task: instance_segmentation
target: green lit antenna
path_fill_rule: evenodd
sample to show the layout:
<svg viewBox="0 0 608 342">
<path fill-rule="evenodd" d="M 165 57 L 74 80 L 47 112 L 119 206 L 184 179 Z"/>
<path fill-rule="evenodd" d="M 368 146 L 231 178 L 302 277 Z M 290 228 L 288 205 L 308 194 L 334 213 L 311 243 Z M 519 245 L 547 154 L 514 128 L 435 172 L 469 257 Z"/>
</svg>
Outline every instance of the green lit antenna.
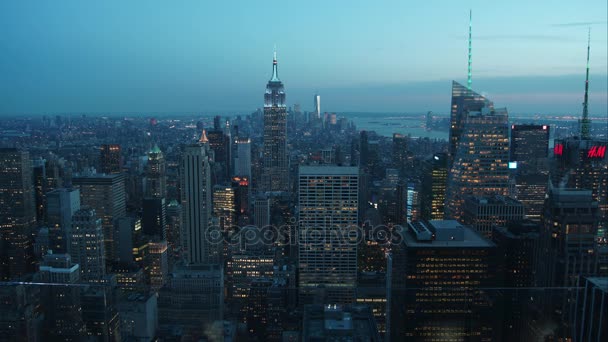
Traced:
<svg viewBox="0 0 608 342">
<path fill-rule="evenodd" d="M 468 90 L 471 90 L 472 78 L 472 8 L 470 11 L 469 29 L 468 46 L 468 71 L 467 86 Z"/>
</svg>

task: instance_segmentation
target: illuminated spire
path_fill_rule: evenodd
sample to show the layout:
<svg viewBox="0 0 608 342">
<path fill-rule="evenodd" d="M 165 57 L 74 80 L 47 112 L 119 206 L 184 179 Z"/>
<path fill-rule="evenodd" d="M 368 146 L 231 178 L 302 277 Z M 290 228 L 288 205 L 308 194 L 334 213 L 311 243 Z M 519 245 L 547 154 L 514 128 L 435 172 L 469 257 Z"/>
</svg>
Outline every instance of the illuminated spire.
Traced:
<svg viewBox="0 0 608 342">
<path fill-rule="evenodd" d="M 206 130 L 203 129 L 202 132 L 201 136 L 199 140 L 199 142 L 204 144 L 209 142 L 209 141 L 206 134 Z"/>
<path fill-rule="evenodd" d="M 586 71 L 585 91 L 584 98 L 583 107 L 583 111 L 581 123 L 581 139 L 590 139 L 590 125 L 591 123 L 588 116 L 588 98 L 589 76 L 589 71 L 590 67 L 589 66 L 590 44 L 590 29 L 589 27 L 588 38 L 587 56 Z"/>
<path fill-rule="evenodd" d="M 273 82 L 279 82 L 277 66 L 277 58 L 276 47 L 275 45 L 273 56 L 273 69 L 272 76 L 270 81 Z"/>
<path fill-rule="evenodd" d="M 467 82 L 467 86 L 468 90 L 471 90 L 472 80 L 472 10 L 470 10 L 469 30 L 468 45 L 468 69 Z"/>
</svg>

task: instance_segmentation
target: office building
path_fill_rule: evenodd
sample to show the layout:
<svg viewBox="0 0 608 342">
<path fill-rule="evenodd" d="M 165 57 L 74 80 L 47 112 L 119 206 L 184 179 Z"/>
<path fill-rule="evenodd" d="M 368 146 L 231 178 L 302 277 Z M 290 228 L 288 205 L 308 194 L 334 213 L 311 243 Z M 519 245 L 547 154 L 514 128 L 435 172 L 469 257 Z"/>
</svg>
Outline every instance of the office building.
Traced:
<svg viewBox="0 0 608 342">
<path fill-rule="evenodd" d="M 379 335 L 375 320 L 369 307 L 365 305 L 306 305 L 304 309 L 302 325 L 302 341 L 325 341 L 348 340 L 356 340 L 374 342 L 378 342 L 382 341 Z"/>
<path fill-rule="evenodd" d="M 29 235 L 36 221 L 34 190 L 32 175 L 32 169 L 29 152 L 11 148 L 0 148 L 0 261 L 0 280 L 16 279 L 34 270 L 33 261 L 33 252 Z"/>
<path fill-rule="evenodd" d="M 443 220 L 445 215 L 445 201 L 448 170 L 448 155 L 445 153 L 435 153 L 432 157 L 423 164 L 424 174 L 422 183 L 421 204 L 421 215 L 423 219 Z"/>
<path fill-rule="evenodd" d="M 464 200 L 467 195 L 498 195 L 509 196 L 509 179 L 510 175 L 508 167 L 509 157 L 509 134 L 508 115 L 506 109 L 489 110 L 485 109 L 481 112 L 468 112 L 459 131 L 458 142 L 453 164 L 448 178 L 447 195 L 446 203 L 448 208 L 448 216 L 458 220 L 462 218 Z"/>
<path fill-rule="evenodd" d="M 185 146 L 182 156 L 181 167 L 181 202 L 183 209 L 183 223 L 181 235 L 183 252 L 187 264 L 219 263 L 219 247 L 210 243 L 211 225 L 210 225 L 212 206 L 211 168 L 210 149 L 205 130 L 200 139 L 197 143 Z"/>
<path fill-rule="evenodd" d="M 82 318 L 80 296 L 81 287 L 74 285 L 80 282 L 80 272 L 79 265 L 73 263 L 69 254 L 57 254 L 49 253 L 43 257 L 43 261 L 40 264 L 38 272 L 35 277 L 36 282 L 54 284 L 40 287 L 42 304 L 44 313 L 44 323 L 43 327 L 44 335 L 51 340 L 56 340 L 77 341 L 83 339 L 85 332 L 85 328 Z M 64 284 L 67 286 L 55 286 L 58 284 Z"/>
<path fill-rule="evenodd" d="M 273 69 L 272 76 L 267 85 L 264 97 L 264 116 L 262 176 L 260 189 L 262 192 L 271 191 L 289 191 L 288 176 L 288 163 L 286 139 L 287 141 L 286 120 L 287 114 L 285 100 L 285 94 L 283 85 L 278 76 L 276 52 L 273 61 Z"/>
<path fill-rule="evenodd" d="M 321 118 L 321 114 L 320 99 L 320 95 L 316 94 L 314 96 L 314 111 L 315 119 L 320 120 Z"/>
<path fill-rule="evenodd" d="M 499 259 L 498 264 L 500 268 L 495 272 L 502 274 L 505 291 L 502 300 L 503 315 L 502 330 L 503 338 L 510 341 L 522 341 L 528 339 L 530 326 L 532 307 L 535 303 L 530 296 L 531 290 L 535 285 L 535 248 L 537 247 L 541 225 L 532 221 L 522 221 L 518 222 L 512 222 L 503 227 L 494 227 L 492 235 L 493 242 L 497 245 Z"/>
<path fill-rule="evenodd" d="M 166 286 L 160 289 L 158 297 L 158 305 L 159 325 L 161 332 L 180 329 L 183 338 L 192 338 L 192 336 L 204 336 L 205 328 L 216 321 L 223 319 L 223 273 L 221 267 L 217 265 L 195 265 L 189 266 L 177 265 L 170 275 Z"/>
<path fill-rule="evenodd" d="M 158 319 L 157 296 L 155 293 L 150 294 L 126 292 L 121 294 L 118 299 L 116 305 L 121 324 L 122 341 L 149 341 L 154 340 L 158 326 Z"/>
<path fill-rule="evenodd" d="M 215 165 L 218 169 L 212 176 L 214 183 L 219 183 L 227 181 L 229 178 L 231 173 L 230 148 L 230 137 L 224 133 L 224 131 L 219 127 L 215 129 L 207 132 L 207 136 L 210 148 L 213 152 L 215 158 L 213 158 Z"/>
<path fill-rule="evenodd" d="M 259 195 L 254 199 L 253 208 L 254 214 L 253 216 L 254 226 L 261 228 L 270 225 L 270 208 L 272 200 L 269 196 L 265 195 Z"/>
<path fill-rule="evenodd" d="M 606 150 L 608 143 L 597 139 L 592 139 L 584 140 L 577 137 L 571 137 L 563 139 L 556 139 L 553 152 L 556 165 L 552 179 L 554 185 L 563 184 L 570 188 L 591 190 L 594 201 L 597 201 L 600 211 L 600 226 L 599 235 L 604 237 L 608 236 L 608 156 Z"/>
<path fill-rule="evenodd" d="M 165 198 L 156 198 L 144 198 L 142 205 L 142 223 L 143 233 L 151 237 L 156 237 L 160 239 L 166 239 L 166 226 L 167 222 L 166 213 L 166 207 Z"/>
<path fill-rule="evenodd" d="M 453 166 L 461 136 L 464 131 L 469 113 L 478 112 L 484 108 L 493 109 L 493 103 L 481 95 L 464 86 L 457 82 L 453 81 L 452 86 L 451 108 L 450 119 L 449 150 L 449 169 Z"/>
<path fill-rule="evenodd" d="M 414 340 L 440 340 L 450 335 L 457 340 L 492 340 L 500 336 L 499 326 L 500 316 L 496 311 L 496 304 L 491 292 L 482 289 L 498 286 L 496 270 L 497 264 L 496 246 L 469 227 L 452 220 L 433 220 L 408 223 L 407 231 L 403 232 L 403 242 L 393 247 L 392 295 L 391 316 L 391 336 Z"/>
<path fill-rule="evenodd" d="M 103 234 L 105 241 L 105 251 L 107 260 L 116 260 L 114 248 L 114 220 L 126 215 L 126 205 L 125 182 L 123 174 L 83 174 L 73 178 L 72 183 L 75 188 L 79 189 L 80 193 L 80 201 L 82 206 L 87 206 L 95 210 L 96 215 L 102 220 Z"/>
<path fill-rule="evenodd" d="M 522 203 L 512 198 L 498 195 L 492 196 L 472 196 L 465 197 L 464 208 L 463 222 L 478 232 L 491 239 L 493 227 L 506 227 L 509 222 L 520 222 L 524 220 L 524 207 Z"/>
<path fill-rule="evenodd" d="M 529 163 L 540 159 L 544 159 L 548 157 L 548 153 L 550 132 L 550 126 L 546 125 L 511 125 L 511 140 L 510 151 L 511 155 L 510 160 L 512 162 L 516 162 L 518 168 L 526 167 Z"/>
<path fill-rule="evenodd" d="M 251 179 L 252 172 L 251 170 L 252 166 L 251 157 L 251 140 L 248 138 L 243 138 L 239 137 L 236 141 L 236 145 L 237 153 L 235 160 L 234 171 L 234 176 L 245 177 Z"/>
<path fill-rule="evenodd" d="M 351 240 L 352 235 L 347 235 L 358 229 L 358 201 L 359 169 L 355 167 L 321 166 L 300 166 L 299 173 L 299 273 L 300 300 L 304 303 L 310 303 L 316 290 L 325 291 L 328 304 L 349 303 L 354 301 L 357 271 L 357 244 Z"/>
<path fill-rule="evenodd" d="M 84 289 L 81 297 L 82 309 L 82 314 L 89 340 L 105 342 L 119 341 L 121 336 L 120 321 L 115 305 L 113 297 L 110 290 L 104 287 L 93 286 Z"/>
<path fill-rule="evenodd" d="M 220 231 L 223 233 L 233 230 L 236 226 L 236 192 L 234 187 L 230 186 L 216 185 L 213 189 L 213 216 L 219 220 Z"/>
<path fill-rule="evenodd" d="M 608 277 L 582 277 L 579 283 L 583 289 L 577 294 L 576 300 L 570 303 L 573 318 L 570 324 L 571 328 L 571 333 L 574 341 L 601 341 L 604 337 L 608 336 L 608 316 L 605 311 L 608 307 Z"/>
<path fill-rule="evenodd" d="M 148 247 L 148 254 L 145 267 L 149 285 L 153 291 L 157 291 L 167 283 L 169 267 L 168 262 L 168 247 L 166 241 L 159 241 L 157 242 L 149 242 Z"/>
<path fill-rule="evenodd" d="M 536 250 L 537 254 L 535 258 L 537 262 L 536 268 L 537 286 L 544 287 L 578 287 L 580 277 L 589 276 L 595 276 L 597 272 L 597 251 L 598 203 L 594 201 L 590 190 L 584 190 L 557 188 L 550 187 L 543 217 L 543 227 L 540 234 L 539 246 Z M 574 291 L 549 291 L 541 299 L 546 312 L 559 313 L 555 318 L 562 325 L 558 335 L 568 336 L 570 329 L 566 326 L 571 318 L 566 304 L 573 299 Z"/>
<path fill-rule="evenodd" d="M 80 279 L 84 282 L 89 282 L 94 283 L 101 282 L 105 276 L 105 266 L 104 238 L 101 220 L 96 214 L 96 212 L 93 208 L 84 207 L 76 212 L 73 216 L 72 221 L 72 231 L 71 246 L 70 250 L 73 262 L 79 265 L 81 274 Z"/>
<path fill-rule="evenodd" d="M 393 166 L 399 170 L 400 172 L 404 172 L 407 164 L 408 158 L 408 148 L 407 150 L 408 142 L 408 137 L 398 133 L 393 134 L 392 148 L 392 152 Z"/>
<path fill-rule="evenodd" d="M 112 174 L 121 173 L 122 169 L 121 154 L 121 149 L 120 145 L 116 144 L 103 144 L 100 148 L 100 169 L 101 173 L 108 174 Z"/>
<path fill-rule="evenodd" d="M 80 193 L 78 189 L 60 188 L 46 193 L 46 220 L 50 230 L 51 248 L 55 253 L 69 253 L 69 248 L 71 245 L 71 240 L 72 217 L 76 211 L 80 209 Z"/>
<path fill-rule="evenodd" d="M 145 186 L 144 197 L 151 198 L 165 198 L 167 194 L 166 173 L 166 161 L 163 153 L 157 145 L 154 146 L 148 153 L 148 160 L 145 171 Z"/>
</svg>

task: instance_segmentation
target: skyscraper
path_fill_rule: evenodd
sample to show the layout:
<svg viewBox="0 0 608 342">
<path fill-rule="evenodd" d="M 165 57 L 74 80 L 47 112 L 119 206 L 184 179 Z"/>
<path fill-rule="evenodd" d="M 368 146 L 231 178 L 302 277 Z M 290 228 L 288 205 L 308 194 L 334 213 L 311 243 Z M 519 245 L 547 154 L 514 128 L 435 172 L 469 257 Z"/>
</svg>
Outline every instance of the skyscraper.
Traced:
<svg viewBox="0 0 608 342">
<path fill-rule="evenodd" d="M 535 258 L 536 262 L 537 287 L 577 287 L 579 278 L 583 276 L 595 276 L 597 271 L 597 241 L 596 237 L 598 225 L 598 203 L 594 201 L 590 190 L 584 190 L 557 188 L 550 187 L 545 204 L 545 211 L 543 217 L 543 227 L 540 234 L 539 247 Z M 547 312 L 562 312 L 562 323 L 566 324 L 570 319 L 566 304 L 572 300 L 571 296 L 572 292 L 562 292 L 550 291 L 545 294 L 543 302 Z"/>
<path fill-rule="evenodd" d="M 470 195 L 465 198 L 464 205 L 464 214 L 462 219 L 463 223 L 467 225 L 488 238 L 492 238 L 492 231 L 494 227 L 504 227 L 511 222 L 520 222 L 524 220 L 524 207 L 522 203 L 512 198 L 499 195 L 491 196 L 478 196 Z"/>
<path fill-rule="evenodd" d="M 448 157 L 446 153 L 437 153 L 424 164 L 424 175 L 422 187 L 422 194 L 421 213 L 423 218 L 427 219 L 440 220 L 444 219 L 445 213 L 445 204 L 446 190 L 448 171 Z"/>
<path fill-rule="evenodd" d="M 80 269 L 78 264 L 74 264 L 69 254 L 46 254 L 39 267 L 39 270 L 35 278 L 36 282 L 45 283 L 50 283 L 53 285 L 41 286 L 41 297 L 45 315 L 44 334 L 51 340 L 66 340 L 77 341 L 82 339 L 85 333 L 84 325 L 82 320 L 82 316 L 80 300 L 80 287 L 76 286 L 68 286 L 76 284 L 80 281 Z M 66 284 L 66 286 L 55 286 L 59 284 Z"/>
<path fill-rule="evenodd" d="M 221 231 L 225 232 L 233 228 L 236 223 L 236 189 L 231 186 L 216 185 L 213 189 L 213 213 L 214 217 L 218 218 Z"/>
<path fill-rule="evenodd" d="M 74 177 L 72 180 L 73 185 L 80 190 L 80 201 L 82 206 L 86 206 L 95 209 L 96 215 L 102 220 L 103 234 L 105 241 L 105 251 L 107 260 L 115 260 L 114 242 L 114 220 L 126 215 L 126 199 L 124 178 L 124 174 L 92 174 Z"/>
<path fill-rule="evenodd" d="M 166 226 L 167 222 L 166 217 L 166 204 L 164 198 L 144 198 L 142 205 L 142 223 L 143 233 L 149 236 L 155 236 L 161 239 L 166 239 Z"/>
<path fill-rule="evenodd" d="M 466 114 L 458 139 L 456 153 L 449 177 L 447 192 L 448 217 L 458 219 L 462 217 L 464 199 L 465 195 L 509 195 L 509 171 L 508 167 L 509 155 L 509 136 L 508 115 L 506 109 L 485 109 L 481 112 L 474 113 L 470 112 Z"/>
<path fill-rule="evenodd" d="M 407 142 L 408 138 L 403 135 L 398 133 L 394 133 L 393 136 L 392 150 L 393 166 L 401 172 L 404 172 L 408 157 Z"/>
<path fill-rule="evenodd" d="M 29 152 L 12 148 L 0 148 L 0 260 L 0 281 L 21 276 L 33 270 L 33 258 L 31 244 L 29 237 L 30 231 L 36 221 L 33 180 L 32 179 L 32 169 Z"/>
<path fill-rule="evenodd" d="M 316 94 L 314 96 L 314 105 L 315 119 L 320 120 L 321 118 L 321 114 L 320 99 L 320 95 Z"/>
<path fill-rule="evenodd" d="M 357 248 L 356 241 L 352 241 L 351 233 L 357 229 L 358 217 L 358 194 L 359 172 L 358 167 L 318 166 L 301 166 L 299 170 L 299 277 L 300 297 L 304 303 L 311 301 L 313 294 L 317 291 L 325 291 L 327 298 L 327 303 L 348 303 L 354 301 L 354 292 L 356 284 L 357 270 Z"/>
<path fill-rule="evenodd" d="M 469 227 L 464 226 L 453 220 L 434 220 L 408 223 L 407 231 L 402 234 L 404 241 L 393 247 L 394 260 L 393 265 L 393 282 L 391 336 L 398 336 L 410 340 L 422 340 L 489 341 L 500 335 L 496 330 L 499 315 L 495 311 L 495 303 L 489 291 L 482 289 L 499 285 L 495 271 L 497 259 L 496 246 Z"/>
<path fill-rule="evenodd" d="M 182 246 L 184 248 L 186 264 L 206 264 L 219 262 L 219 256 L 217 246 L 211 245 L 209 236 L 212 232 L 210 226 L 212 203 L 211 171 L 210 167 L 211 163 L 209 142 L 204 130 L 200 140 L 193 144 L 185 146 L 182 156 L 181 167 L 181 203 L 183 207 Z"/>
<path fill-rule="evenodd" d="M 493 109 L 493 104 L 483 96 L 462 85 L 453 80 L 452 85 L 451 110 L 450 121 L 449 148 L 449 168 L 453 165 L 456 156 L 458 143 L 459 143 L 464 127 L 469 112 L 479 112 L 484 108 Z"/>
<path fill-rule="evenodd" d="M 546 125 L 511 125 L 511 140 L 510 151 L 511 155 L 510 160 L 518 163 L 518 168 L 524 167 L 541 159 L 547 158 L 548 154 L 550 131 L 550 126 Z"/>
<path fill-rule="evenodd" d="M 57 253 L 68 253 L 71 246 L 71 240 L 72 218 L 76 211 L 80 209 L 80 193 L 78 189 L 59 188 L 46 194 L 46 216 L 50 231 L 51 245 L 50 249 Z"/>
<path fill-rule="evenodd" d="M 264 122 L 263 145 L 263 157 L 261 191 L 288 191 L 288 165 L 286 139 L 286 118 L 287 114 L 285 100 L 285 94 L 283 85 L 278 76 L 276 52 L 273 61 L 273 69 L 272 76 L 267 85 L 264 97 Z"/>
<path fill-rule="evenodd" d="M 166 164 L 163 152 L 159 148 L 156 144 L 148 153 L 148 162 L 146 167 L 145 176 L 146 177 L 145 197 L 162 198 L 166 197 Z"/>
<path fill-rule="evenodd" d="M 120 173 L 122 165 L 121 162 L 121 149 L 120 145 L 116 144 L 102 144 L 100 150 L 100 162 L 101 172 L 107 174 L 111 174 Z"/>
<path fill-rule="evenodd" d="M 91 208 L 86 207 L 79 210 L 73 215 L 72 222 L 71 255 L 75 263 L 79 264 L 81 276 L 80 279 L 84 282 L 90 282 L 94 283 L 101 282 L 105 276 L 105 264 L 104 237 L 102 227 L 102 220 L 96 214 L 95 210 Z"/>
<path fill-rule="evenodd" d="M 236 141 L 237 149 L 237 155 L 235 159 L 234 175 L 251 179 L 251 166 L 252 168 L 251 159 L 251 140 L 248 138 L 243 138 L 239 137 Z"/>
</svg>

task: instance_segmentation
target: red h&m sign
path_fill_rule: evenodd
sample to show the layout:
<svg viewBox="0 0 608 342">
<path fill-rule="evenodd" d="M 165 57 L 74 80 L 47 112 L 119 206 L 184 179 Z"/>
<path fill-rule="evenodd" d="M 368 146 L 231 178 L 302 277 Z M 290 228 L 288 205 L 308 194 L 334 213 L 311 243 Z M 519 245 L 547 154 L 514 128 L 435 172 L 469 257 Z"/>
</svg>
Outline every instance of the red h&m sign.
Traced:
<svg viewBox="0 0 608 342">
<path fill-rule="evenodd" d="M 563 155 L 563 144 L 556 144 L 554 147 L 554 155 L 559 155 L 559 156 Z"/>
<path fill-rule="evenodd" d="M 590 158 L 604 158 L 606 150 L 606 146 L 593 146 L 588 150 L 587 157 Z"/>
</svg>

